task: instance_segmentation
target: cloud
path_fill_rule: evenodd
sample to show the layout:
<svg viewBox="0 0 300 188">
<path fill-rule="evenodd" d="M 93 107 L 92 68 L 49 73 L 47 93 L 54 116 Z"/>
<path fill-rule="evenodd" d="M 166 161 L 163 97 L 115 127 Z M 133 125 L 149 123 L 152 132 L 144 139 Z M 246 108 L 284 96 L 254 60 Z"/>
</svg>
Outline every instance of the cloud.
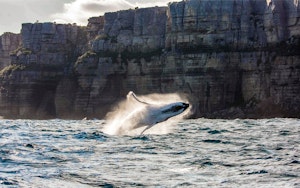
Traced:
<svg viewBox="0 0 300 188">
<path fill-rule="evenodd" d="M 86 25 L 88 21 L 88 18 L 96 16 L 104 15 L 104 13 L 109 12 L 114 12 L 120 10 L 124 10 L 137 7 L 142 8 L 146 7 L 163 6 L 167 6 L 168 2 L 172 1 L 172 2 L 180 0 L 122 0 L 74 0 L 73 2 L 64 4 L 64 11 L 61 13 L 56 13 L 51 16 L 54 21 L 60 23 L 76 23 L 80 25 Z"/>
<path fill-rule="evenodd" d="M 25 0 L 0 0 L 0 7 L 2 8 L 0 12 L 0 35 L 4 32 L 8 31 L 17 33 L 20 32 L 22 22 L 23 23 L 32 23 L 38 20 L 41 22 L 52 22 L 54 21 L 58 23 L 76 23 L 80 25 L 86 25 L 90 17 L 103 15 L 106 12 L 111 12 L 138 7 L 140 8 L 145 7 L 166 6 L 169 1 L 179 1 L 177 0 Z"/>
<path fill-rule="evenodd" d="M 86 25 L 87 23 L 88 18 L 95 16 L 99 16 L 104 14 L 106 12 L 118 11 L 119 10 L 132 8 L 135 6 L 134 5 L 124 0 L 76 0 L 73 2 L 64 4 L 64 12 L 60 13 L 57 13 L 51 16 L 54 20 L 53 21 L 65 23 L 77 23 L 80 25 Z"/>
<path fill-rule="evenodd" d="M 150 0 L 152 1 L 148 0 L 127 0 L 130 1 L 134 4 L 135 4 L 135 7 L 139 7 L 142 8 L 147 7 L 162 6 L 168 6 L 166 5 L 170 2 L 180 1 L 182 0 Z"/>
</svg>

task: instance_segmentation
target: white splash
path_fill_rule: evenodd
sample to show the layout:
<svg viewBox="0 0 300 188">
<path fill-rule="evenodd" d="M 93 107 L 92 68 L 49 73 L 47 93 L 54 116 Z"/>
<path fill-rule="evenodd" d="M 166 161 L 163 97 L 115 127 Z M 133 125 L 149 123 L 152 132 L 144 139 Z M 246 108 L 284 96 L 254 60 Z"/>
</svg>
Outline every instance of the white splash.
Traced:
<svg viewBox="0 0 300 188">
<path fill-rule="evenodd" d="M 107 114 L 106 123 L 102 131 L 107 134 L 114 135 L 137 135 L 141 133 L 147 126 L 139 126 L 140 122 L 144 122 L 144 118 L 145 119 L 149 118 L 149 105 L 157 107 L 163 106 L 171 103 L 175 103 L 179 101 L 188 103 L 187 99 L 183 97 L 176 93 L 170 94 L 153 94 L 141 96 L 137 97 L 140 99 L 135 98 L 135 94 L 133 92 L 129 92 L 126 99 L 118 104 L 112 111 Z M 190 107 L 182 113 L 171 118 L 166 121 L 161 122 L 152 127 L 146 130 L 146 134 L 166 134 L 172 132 L 174 125 L 179 121 L 185 117 L 189 112 Z"/>
</svg>

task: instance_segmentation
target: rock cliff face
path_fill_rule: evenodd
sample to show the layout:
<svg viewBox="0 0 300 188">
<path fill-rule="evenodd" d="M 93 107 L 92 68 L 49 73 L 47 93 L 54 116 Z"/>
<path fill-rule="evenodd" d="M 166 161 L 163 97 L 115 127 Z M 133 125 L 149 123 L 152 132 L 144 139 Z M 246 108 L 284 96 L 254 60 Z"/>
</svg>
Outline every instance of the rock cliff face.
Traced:
<svg viewBox="0 0 300 188">
<path fill-rule="evenodd" d="M 184 65 L 190 70 L 184 73 L 196 75 L 191 77 L 191 82 L 187 81 L 193 89 L 193 95 L 198 97 L 200 113 L 210 112 L 238 105 L 245 105 L 243 115 L 237 110 L 237 116 L 247 116 L 251 114 L 264 117 L 270 115 L 294 115 L 299 114 L 299 83 L 299 25 L 299 2 L 285 0 L 265 1 L 197 1 L 193 0 L 170 4 L 168 11 L 168 16 L 166 40 L 166 48 L 172 51 L 177 55 L 182 54 L 179 59 L 180 64 Z M 188 55 L 190 58 L 181 58 Z M 195 78 L 200 80 L 194 83 Z M 225 113 L 225 117 L 231 114 Z M 216 113 L 217 117 L 222 114 Z"/>
<path fill-rule="evenodd" d="M 20 45 L 21 39 L 20 34 L 8 33 L 4 33 L 4 34 L 0 36 L 0 70 L 9 65 L 10 65 L 11 61 L 10 57 L 10 53 L 19 47 L 21 44 Z"/>
<path fill-rule="evenodd" d="M 138 94 L 178 92 L 188 97 L 191 103 L 194 117 L 244 118 L 249 117 L 300 117 L 300 83 L 300 7 L 299 2 L 288 0 L 277 0 L 261 1 L 245 0 L 219 1 L 187 0 L 182 2 L 170 3 L 168 7 L 157 7 L 122 11 L 107 13 L 103 16 L 90 18 L 87 27 L 82 27 L 49 23 L 23 24 L 22 31 L 22 46 L 11 56 L 12 64 L 1 71 L 2 78 L 0 96 L 0 115 L 18 117 L 57 117 L 64 118 L 103 117 L 112 104 L 123 98 L 131 89 Z"/>
<path fill-rule="evenodd" d="M 22 42 L 22 46 L 18 48 L 11 53 L 11 65 L 7 66 L 0 72 L 1 78 L 0 107 L 1 107 L 0 114 L 6 117 L 33 118 L 47 118 L 56 116 L 56 111 L 55 96 L 60 94 L 55 91 L 60 80 L 65 76 L 69 76 L 71 71 L 68 68 L 87 47 L 87 36 L 84 28 L 72 25 L 66 25 L 50 23 L 36 23 L 34 24 L 23 24 L 21 34 Z"/>
</svg>

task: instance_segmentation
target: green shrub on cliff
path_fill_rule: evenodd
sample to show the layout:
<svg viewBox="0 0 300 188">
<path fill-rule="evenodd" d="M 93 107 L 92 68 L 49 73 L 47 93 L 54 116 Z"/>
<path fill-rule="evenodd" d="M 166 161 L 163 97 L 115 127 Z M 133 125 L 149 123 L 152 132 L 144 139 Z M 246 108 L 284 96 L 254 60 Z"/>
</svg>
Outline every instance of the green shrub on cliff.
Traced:
<svg viewBox="0 0 300 188">
<path fill-rule="evenodd" d="M 84 59 L 98 55 L 94 52 L 92 51 L 88 51 L 86 52 L 78 58 L 77 62 L 80 61 L 78 62 L 82 62 Z"/>
<path fill-rule="evenodd" d="M 101 34 L 100 36 L 100 34 L 96 36 L 94 40 L 108 40 L 109 39 L 107 35 L 105 34 Z"/>
<path fill-rule="evenodd" d="M 74 66 L 77 67 L 77 66 L 85 61 L 85 59 L 92 57 L 94 57 L 98 55 L 94 52 L 90 50 L 86 52 L 77 59 L 77 61 L 76 61 Z"/>
<path fill-rule="evenodd" d="M 18 48 L 11 52 L 10 53 L 11 56 L 18 55 L 18 53 L 24 54 L 27 55 L 32 53 L 33 52 L 29 49 L 22 47 L 18 47 Z"/>
<path fill-rule="evenodd" d="M 86 52 L 81 56 L 78 58 L 83 59 L 95 56 L 98 55 L 94 52 L 92 51 L 88 51 Z"/>
<path fill-rule="evenodd" d="M 3 76 L 12 74 L 14 71 L 23 70 L 27 67 L 23 65 L 19 65 L 13 64 L 14 65 L 10 65 L 4 68 L 0 71 L 0 76 Z"/>
</svg>

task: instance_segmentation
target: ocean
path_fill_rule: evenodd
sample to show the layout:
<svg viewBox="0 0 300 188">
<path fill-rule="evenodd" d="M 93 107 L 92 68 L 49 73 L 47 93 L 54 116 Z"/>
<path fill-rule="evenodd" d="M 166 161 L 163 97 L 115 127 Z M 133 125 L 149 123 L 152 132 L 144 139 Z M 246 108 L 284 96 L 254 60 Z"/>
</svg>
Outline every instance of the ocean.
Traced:
<svg viewBox="0 0 300 188">
<path fill-rule="evenodd" d="M 102 129 L 106 122 L 102 120 L 63 120 L 59 119 L 47 120 L 0 120 L 0 187 L 50 187 L 142 187 L 256 187 L 300 187 L 300 119 L 279 118 L 254 120 L 255 119 L 240 119 L 230 120 L 201 118 L 199 119 L 182 120 L 172 125 L 172 131 L 154 134 L 136 135 L 131 136 L 121 135 L 117 136 L 105 134 Z"/>
</svg>

